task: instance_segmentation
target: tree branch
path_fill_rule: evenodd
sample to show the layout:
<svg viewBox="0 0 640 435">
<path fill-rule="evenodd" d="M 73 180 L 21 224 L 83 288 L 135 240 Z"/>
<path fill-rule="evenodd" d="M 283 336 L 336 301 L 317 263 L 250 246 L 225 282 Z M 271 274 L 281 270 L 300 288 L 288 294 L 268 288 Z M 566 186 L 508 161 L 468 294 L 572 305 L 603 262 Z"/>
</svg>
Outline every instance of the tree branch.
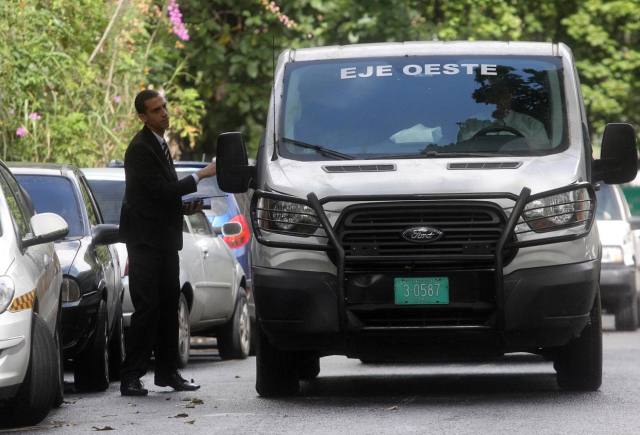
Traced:
<svg viewBox="0 0 640 435">
<path fill-rule="evenodd" d="M 119 0 L 118 4 L 115 11 L 110 20 L 107 27 L 104 32 L 100 40 L 94 49 L 87 63 L 91 63 L 104 43 L 111 29 L 115 23 L 121 9 L 125 2 L 125 0 Z"/>
</svg>

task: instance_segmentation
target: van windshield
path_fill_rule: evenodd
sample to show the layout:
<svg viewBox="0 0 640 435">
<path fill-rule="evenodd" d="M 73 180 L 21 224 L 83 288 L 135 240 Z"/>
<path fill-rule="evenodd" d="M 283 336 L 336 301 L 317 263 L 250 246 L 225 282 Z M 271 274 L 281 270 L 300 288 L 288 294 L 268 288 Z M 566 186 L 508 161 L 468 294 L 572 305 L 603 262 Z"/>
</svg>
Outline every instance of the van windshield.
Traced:
<svg viewBox="0 0 640 435">
<path fill-rule="evenodd" d="M 278 150 L 283 157 L 300 160 L 370 159 L 522 155 L 542 155 L 561 151 L 567 146 L 561 59 L 553 57 L 479 56 L 453 57 L 432 56 L 393 58 L 336 60 L 292 63 L 286 66 L 284 99 L 279 133 Z"/>
</svg>

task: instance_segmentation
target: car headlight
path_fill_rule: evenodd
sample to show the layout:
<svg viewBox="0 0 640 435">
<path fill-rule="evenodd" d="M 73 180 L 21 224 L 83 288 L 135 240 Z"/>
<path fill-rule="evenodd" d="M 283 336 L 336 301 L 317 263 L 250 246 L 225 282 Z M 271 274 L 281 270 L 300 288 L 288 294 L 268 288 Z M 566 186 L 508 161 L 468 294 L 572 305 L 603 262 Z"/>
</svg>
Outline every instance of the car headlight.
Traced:
<svg viewBox="0 0 640 435">
<path fill-rule="evenodd" d="M 61 290 L 61 298 L 63 302 L 73 302 L 79 300 L 81 296 L 80 288 L 76 281 L 72 278 L 66 277 L 63 280 Z"/>
<path fill-rule="evenodd" d="M 624 263 L 624 252 L 622 247 L 618 246 L 602 246 L 602 263 L 617 263 L 621 264 Z"/>
<path fill-rule="evenodd" d="M 593 217 L 593 213 L 591 213 L 591 204 L 592 200 L 587 189 L 581 188 L 533 200 L 526 205 L 522 214 L 523 219 L 531 230 L 539 233 L 553 231 L 560 229 L 571 227 L 587 227 Z"/>
<path fill-rule="evenodd" d="M 278 201 L 265 198 L 260 198 L 257 209 L 258 213 L 258 224 L 261 229 L 274 232 L 279 232 L 292 235 L 306 237 L 314 233 L 319 228 L 319 223 L 316 214 L 312 208 L 304 204 L 286 201 Z"/>
<path fill-rule="evenodd" d="M 3 313 L 11 303 L 13 299 L 15 291 L 15 287 L 14 282 L 12 278 L 8 276 L 0 276 L 0 313 Z"/>
</svg>

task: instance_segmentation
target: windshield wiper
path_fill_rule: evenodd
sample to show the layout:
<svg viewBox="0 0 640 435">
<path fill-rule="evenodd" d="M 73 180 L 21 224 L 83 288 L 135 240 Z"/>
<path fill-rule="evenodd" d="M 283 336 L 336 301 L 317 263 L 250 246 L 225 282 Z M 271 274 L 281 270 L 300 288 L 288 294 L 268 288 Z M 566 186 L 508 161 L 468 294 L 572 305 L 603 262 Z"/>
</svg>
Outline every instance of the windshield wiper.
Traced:
<svg viewBox="0 0 640 435">
<path fill-rule="evenodd" d="M 403 159 L 422 158 L 437 158 L 460 157 L 504 157 L 513 156 L 513 154 L 503 153 L 479 152 L 440 152 L 431 150 L 429 151 L 412 154 L 395 154 L 383 155 L 375 157 L 367 157 L 367 160 L 395 158 Z"/>
<path fill-rule="evenodd" d="M 313 150 L 322 155 L 335 158 L 335 159 L 352 160 L 356 157 L 346 154 L 318 145 L 308 143 L 285 137 L 281 137 L 281 142 L 286 142 L 299 147 Z"/>
</svg>

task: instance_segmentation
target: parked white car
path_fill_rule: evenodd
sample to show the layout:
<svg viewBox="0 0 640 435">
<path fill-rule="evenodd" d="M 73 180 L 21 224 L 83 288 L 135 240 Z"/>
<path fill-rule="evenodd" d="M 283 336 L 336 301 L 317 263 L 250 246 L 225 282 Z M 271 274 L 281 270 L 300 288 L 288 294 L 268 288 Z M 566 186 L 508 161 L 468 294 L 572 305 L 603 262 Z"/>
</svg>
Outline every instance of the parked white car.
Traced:
<svg viewBox="0 0 640 435">
<path fill-rule="evenodd" d="M 0 162 L 0 377 L 0 422 L 21 425 L 37 424 L 47 415 L 51 407 L 62 404 L 63 386 L 62 355 L 60 327 L 62 270 L 52 242 L 65 236 L 68 231 L 67 223 L 58 215 L 51 213 L 34 214 L 33 206 L 5 165 Z"/>
<path fill-rule="evenodd" d="M 242 267 L 219 234 L 233 235 L 238 228 L 238 224 L 230 223 L 218 228 L 213 228 L 204 214 L 200 212 L 190 216 L 185 216 L 183 224 L 183 248 L 180 252 L 180 283 L 182 289 L 179 308 L 179 353 L 177 357 L 179 366 L 184 367 L 188 363 L 190 348 L 190 334 L 196 332 L 200 335 L 216 335 L 220 356 L 224 359 L 245 358 L 249 355 L 251 344 L 251 325 L 246 290 L 246 278 Z M 124 168 L 85 168 L 83 171 L 96 197 L 106 222 L 118 224 L 121 205 L 124 194 L 125 182 Z M 128 327 L 134 309 L 129 292 L 128 277 L 123 278 L 125 289 L 123 307 L 125 326 Z M 121 255 L 121 264 L 128 264 L 126 258 L 126 248 L 122 243 L 118 250 Z M 125 266 L 125 276 L 128 270 Z"/>
<path fill-rule="evenodd" d="M 615 326 L 617 330 L 635 330 L 638 325 L 638 282 L 639 274 L 636 266 L 638 259 L 635 242 L 632 230 L 630 211 L 624 195 L 619 186 L 602 184 L 596 193 L 597 201 L 596 220 L 602 248 L 602 261 L 600 282 L 602 307 L 615 315 Z"/>
</svg>

